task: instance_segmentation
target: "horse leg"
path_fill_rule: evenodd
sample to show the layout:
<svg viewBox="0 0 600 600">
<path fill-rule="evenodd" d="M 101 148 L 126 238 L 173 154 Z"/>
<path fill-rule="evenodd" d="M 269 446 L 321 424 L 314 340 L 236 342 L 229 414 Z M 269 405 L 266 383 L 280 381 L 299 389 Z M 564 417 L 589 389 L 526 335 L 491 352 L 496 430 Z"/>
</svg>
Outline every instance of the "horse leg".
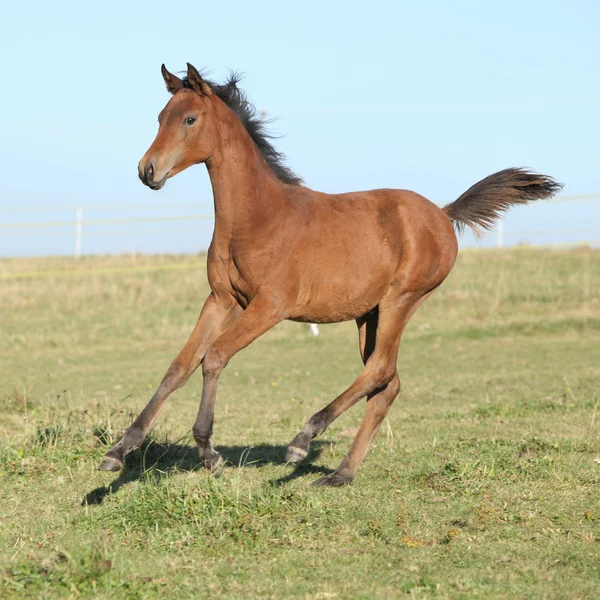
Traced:
<svg viewBox="0 0 600 600">
<path fill-rule="evenodd" d="M 362 372 L 351 386 L 326 407 L 311 417 L 303 429 L 290 444 L 291 448 L 290 453 L 292 459 L 298 450 L 306 452 L 311 439 L 324 432 L 332 422 L 362 398 L 371 394 L 384 387 L 394 379 L 396 372 L 397 338 L 399 344 L 399 337 L 407 318 L 407 313 L 415 295 L 414 293 L 407 293 L 400 296 L 384 298 L 380 301 L 378 313 L 377 328 L 375 336 L 375 347 L 366 361 Z M 368 344 L 367 327 L 365 331 L 366 351 Z M 395 346 L 396 354 L 391 356 Z"/>
<path fill-rule="evenodd" d="M 396 366 L 399 345 L 402 333 L 408 321 L 420 305 L 432 292 L 424 294 L 407 294 L 397 298 L 384 298 L 380 304 L 379 323 L 377 331 L 375 350 L 370 359 L 380 361 L 380 369 L 386 372 L 393 368 L 394 374 L 386 384 L 376 388 L 369 397 L 364 418 L 349 451 L 336 471 L 315 481 L 315 485 L 339 486 L 349 483 L 353 480 L 363 460 L 374 437 L 400 390 L 400 382 Z"/>
<path fill-rule="evenodd" d="M 201 401 L 197 418 L 193 427 L 193 434 L 199 449 L 199 453 L 205 467 L 213 471 L 219 470 L 223 463 L 222 456 L 213 448 L 212 437 L 217 386 L 220 374 L 231 358 L 239 351 L 247 346 L 264 333 L 281 321 L 283 317 L 280 309 L 273 298 L 257 296 L 251 302 L 239 318 L 226 329 L 207 350 L 202 364 L 203 376 L 203 387 Z"/>
<path fill-rule="evenodd" d="M 173 392 L 186 383 L 202 361 L 207 348 L 236 317 L 242 309 L 237 304 L 220 302 L 211 293 L 204 305 L 199 318 L 186 344 L 170 366 L 153 396 L 147 405 L 114 447 L 106 453 L 98 469 L 105 471 L 117 471 L 124 467 L 124 457 L 131 451 L 141 445 L 166 402 Z"/>
<path fill-rule="evenodd" d="M 397 372 L 390 383 L 371 394 L 368 399 L 365 415 L 362 423 L 354 439 L 350 450 L 336 471 L 320 478 L 314 482 L 314 485 L 340 486 L 351 482 L 364 458 L 373 439 L 400 390 L 400 380 Z"/>
<path fill-rule="evenodd" d="M 287 449 L 285 461 L 293 464 L 299 464 L 308 454 L 309 446 L 312 439 L 324 431 L 336 417 L 334 403 L 332 403 L 324 409 L 313 415 L 308 421 L 302 430 L 292 441 Z M 359 347 L 364 365 L 374 350 L 378 319 L 378 306 L 372 311 L 356 320 L 359 336 Z"/>
</svg>

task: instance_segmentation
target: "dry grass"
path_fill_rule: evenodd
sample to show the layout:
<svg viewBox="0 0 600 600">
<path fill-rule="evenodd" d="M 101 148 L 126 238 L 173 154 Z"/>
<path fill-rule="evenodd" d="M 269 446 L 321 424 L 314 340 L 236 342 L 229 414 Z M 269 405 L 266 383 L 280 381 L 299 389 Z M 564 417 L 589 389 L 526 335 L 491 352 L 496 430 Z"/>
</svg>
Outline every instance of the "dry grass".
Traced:
<svg viewBox="0 0 600 600">
<path fill-rule="evenodd" d="M 285 446 L 306 419 L 348 385 L 360 370 L 354 324 L 323 327 L 320 338 L 311 337 L 306 326 L 285 322 L 232 360 L 221 380 L 214 438 L 232 464 L 218 481 L 198 469 L 189 431 L 198 406 L 201 378 L 197 376 L 171 400 L 149 446 L 133 454 L 123 477 L 94 471 L 101 456 L 144 403 L 193 327 L 207 288 L 201 257 L 146 256 L 0 261 L 1 308 L 0 319 L 0 583 L 5 597 L 309 597 L 480 597 L 595 598 L 600 587 L 600 463 L 599 382 L 600 372 L 600 252 L 587 249 L 568 251 L 518 249 L 462 253 L 450 278 L 416 314 L 406 332 L 398 364 L 404 388 L 353 486 L 336 490 L 311 488 L 310 481 L 340 461 L 363 412 L 360 406 L 338 420 L 315 446 L 310 467 L 296 473 L 282 463 Z"/>
</svg>

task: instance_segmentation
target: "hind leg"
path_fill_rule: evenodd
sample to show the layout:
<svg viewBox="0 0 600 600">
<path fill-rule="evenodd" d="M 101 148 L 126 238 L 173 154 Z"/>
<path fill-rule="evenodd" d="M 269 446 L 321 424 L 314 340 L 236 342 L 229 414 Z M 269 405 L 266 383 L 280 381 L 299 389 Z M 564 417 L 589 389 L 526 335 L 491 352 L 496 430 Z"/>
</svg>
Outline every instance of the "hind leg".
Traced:
<svg viewBox="0 0 600 600">
<path fill-rule="evenodd" d="M 312 439 L 324 431 L 339 414 L 340 404 L 334 401 L 322 410 L 312 416 L 299 434 L 295 437 L 287 448 L 286 461 L 293 464 L 299 464 L 308 454 L 309 446 Z M 374 350 L 378 319 L 378 306 L 374 310 L 356 320 L 359 336 L 359 344 L 361 356 L 364 365 Z"/>
<path fill-rule="evenodd" d="M 299 462 L 307 455 L 309 442 L 316 436 L 324 432 L 331 423 L 364 396 L 373 396 L 393 381 L 396 376 L 396 360 L 401 335 L 407 322 L 418 307 L 429 294 L 424 292 L 407 292 L 394 296 L 387 296 L 382 299 L 375 313 L 368 313 L 366 322 L 359 321 L 359 334 L 364 355 L 365 366 L 362 372 L 352 386 L 322 410 L 311 417 L 303 429 L 290 444 L 286 459 L 293 463 Z"/>
<path fill-rule="evenodd" d="M 369 395 L 364 418 L 349 451 L 336 471 L 315 481 L 315 485 L 339 486 L 352 482 L 365 456 L 374 437 L 400 390 L 400 381 L 396 367 L 397 357 L 401 336 L 408 321 L 420 305 L 432 292 L 428 293 L 409 293 L 396 297 L 383 298 L 379 306 L 379 322 L 377 330 L 375 350 L 367 362 L 379 358 L 385 365 L 386 370 L 393 369 L 394 374 L 387 384 L 377 388 Z"/>
<path fill-rule="evenodd" d="M 315 481 L 315 485 L 339 486 L 350 483 L 354 478 L 379 428 L 400 390 L 400 381 L 397 371 L 391 382 L 384 387 L 370 395 L 368 400 L 364 419 L 354 439 L 350 450 L 336 471 Z"/>
</svg>

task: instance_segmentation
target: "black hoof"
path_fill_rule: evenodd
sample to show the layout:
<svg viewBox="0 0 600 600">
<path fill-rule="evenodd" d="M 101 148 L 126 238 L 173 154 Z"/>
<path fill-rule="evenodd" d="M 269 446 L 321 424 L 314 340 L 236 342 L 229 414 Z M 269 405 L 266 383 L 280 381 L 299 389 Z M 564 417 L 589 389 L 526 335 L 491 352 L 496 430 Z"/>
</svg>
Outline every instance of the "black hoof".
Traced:
<svg viewBox="0 0 600 600">
<path fill-rule="evenodd" d="M 316 480 L 312 485 L 319 486 L 326 486 L 337 487 L 350 484 L 354 478 L 352 476 L 338 472 L 339 471 L 335 471 Z"/>
<path fill-rule="evenodd" d="M 308 454 L 307 450 L 293 446 L 289 446 L 286 452 L 285 459 L 286 463 L 297 465 L 301 463 L 305 459 Z"/>
<path fill-rule="evenodd" d="M 219 453 L 215 452 L 201 458 L 203 467 L 211 472 L 216 475 L 220 475 L 224 467 L 225 461 Z"/>
<path fill-rule="evenodd" d="M 98 471 L 110 471 L 115 472 L 121 470 L 124 466 L 124 462 L 116 457 L 112 456 L 105 455 L 101 463 L 98 467 Z"/>
</svg>

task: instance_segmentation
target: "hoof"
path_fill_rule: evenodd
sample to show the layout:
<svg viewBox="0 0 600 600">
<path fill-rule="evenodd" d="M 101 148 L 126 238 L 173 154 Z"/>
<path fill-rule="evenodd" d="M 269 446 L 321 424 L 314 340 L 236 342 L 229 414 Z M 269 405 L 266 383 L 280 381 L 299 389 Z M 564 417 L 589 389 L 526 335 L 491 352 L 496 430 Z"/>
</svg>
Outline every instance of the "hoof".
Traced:
<svg viewBox="0 0 600 600">
<path fill-rule="evenodd" d="M 98 467 L 98 471 L 110 471 L 115 472 L 121 470 L 124 466 L 124 462 L 116 457 L 110 456 L 104 456 L 104 457 L 101 463 Z"/>
<path fill-rule="evenodd" d="M 209 456 L 202 457 L 202 466 L 217 476 L 221 474 L 224 467 L 225 462 L 221 455 L 215 452 Z"/>
<path fill-rule="evenodd" d="M 313 482 L 313 485 L 318 486 L 326 486 L 337 487 L 350 484 L 352 482 L 353 478 L 349 475 L 344 474 L 337 471 L 333 472 L 320 478 Z"/>
<path fill-rule="evenodd" d="M 288 463 L 296 465 L 301 463 L 305 459 L 308 454 L 306 450 L 293 446 L 289 446 L 287 449 L 285 459 L 286 463 Z"/>
</svg>

